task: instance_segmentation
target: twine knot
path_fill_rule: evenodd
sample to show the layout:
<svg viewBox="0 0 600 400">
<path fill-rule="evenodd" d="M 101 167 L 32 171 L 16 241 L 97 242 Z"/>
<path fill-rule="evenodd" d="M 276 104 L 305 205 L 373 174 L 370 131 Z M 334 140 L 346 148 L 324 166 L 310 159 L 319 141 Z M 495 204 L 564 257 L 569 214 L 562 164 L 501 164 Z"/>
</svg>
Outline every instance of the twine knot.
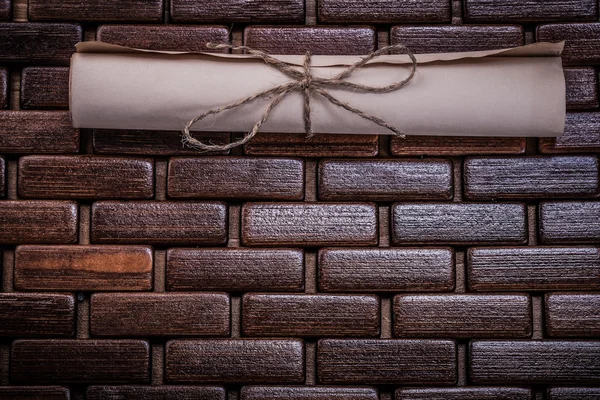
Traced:
<svg viewBox="0 0 600 400">
<path fill-rule="evenodd" d="M 386 128 L 397 136 L 404 137 L 402 131 L 375 116 L 355 108 L 331 95 L 325 88 L 328 87 L 372 93 L 386 93 L 400 89 L 411 81 L 416 73 L 417 61 L 413 53 L 405 46 L 400 44 L 384 47 L 370 54 L 353 64 L 333 78 L 323 78 L 313 77 L 311 73 L 311 52 L 306 52 L 301 72 L 292 65 L 280 60 L 262 51 L 252 49 L 246 46 L 234 46 L 227 44 L 220 44 L 208 43 L 207 47 L 214 49 L 222 49 L 243 50 L 260 58 L 269 66 L 292 78 L 293 80 L 244 98 L 234 103 L 207 111 L 191 119 L 182 130 L 183 134 L 182 140 L 183 144 L 200 151 L 225 151 L 244 144 L 251 140 L 258 132 L 260 128 L 268 119 L 273 109 L 290 93 L 298 91 L 303 92 L 304 102 L 304 123 L 307 140 L 313 136 L 311 116 L 311 98 L 313 93 L 317 93 L 332 103 L 378 125 Z M 211 115 L 235 108 L 259 98 L 271 95 L 275 96 L 264 112 L 261 118 L 247 134 L 241 139 L 225 145 L 211 144 L 204 143 L 192 137 L 190 131 L 193 125 Z M 364 85 L 350 82 L 346 80 L 353 72 L 383 54 L 401 49 L 409 56 L 412 62 L 412 68 L 410 73 L 405 79 L 380 87 Z"/>
</svg>

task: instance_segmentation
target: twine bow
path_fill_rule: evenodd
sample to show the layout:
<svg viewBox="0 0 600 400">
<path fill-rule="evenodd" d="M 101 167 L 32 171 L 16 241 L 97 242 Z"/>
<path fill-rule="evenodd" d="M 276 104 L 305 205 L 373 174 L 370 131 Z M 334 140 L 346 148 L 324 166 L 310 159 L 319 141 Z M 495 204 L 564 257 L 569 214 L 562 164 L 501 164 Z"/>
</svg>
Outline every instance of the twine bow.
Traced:
<svg viewBox="0 0 600 400">
<path fill-rule="evenodd" d="M 380 126 L 384 127 L 400 137 L 405 137 L 400 130 L 378 117 L 355 108 L 331 95 L 325 88 L 327 87 L 374 93 L 386 93 L 400 89 L 410 82 L 416 73 L 417 61 L 410 49 L 401 44 L 384 47 L 368 55 L 352 65 L 333 78 L 323 78 L 313 77 L 311 73 L 311 52 L 306 52 L 302 70 L 298 70 L 290 64 L 271 56 L 267 53 L 244 46 L 234 46 L 227 44 L 218 44 L 208 43 L 207 47 L 214 49 L 222 49 L 243 50 L 259 57 L 269 66 L 292 78 L 293 80 L 244 98 L 234 103 L 207 111 L 195 117 L 188 122 L 183 129 L 183 144 L 201 151 L 225 151 L 244 144 L 251 140 L 258 132 L 260 128 L 268 119 L 272 111 L 288 94 L 298 91 L 302 92 L 304 97 L 304 122 L 306 135 L 308 139 L 314 135 L 312 130 L 310 98 L 313 93 L 317 93 L 332 103 Z M 247 134 L 241 139 L 225 145 L 209 144 L 204 143 L 192 137 L 190 131 L 193 125 L 211 115 L 235 108 L 259 98 L 271 95 L 275 96 L 264 112 L 261 118 Z M 345 80 L 355 71 L 370 61 L 388 52 L 403 50 L 410 58 L 412 62 L 412 70 L 406 79 L 380 87 L 370 86 L 349 82 Z"/>
</svg>

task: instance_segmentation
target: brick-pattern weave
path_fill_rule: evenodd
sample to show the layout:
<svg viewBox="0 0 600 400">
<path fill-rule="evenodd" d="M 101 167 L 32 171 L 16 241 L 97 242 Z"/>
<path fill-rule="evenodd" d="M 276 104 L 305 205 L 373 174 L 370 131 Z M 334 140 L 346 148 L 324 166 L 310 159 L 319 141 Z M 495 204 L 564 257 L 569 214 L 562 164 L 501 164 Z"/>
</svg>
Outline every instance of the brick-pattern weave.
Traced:
<svg viewBox="0 0 600 400">
<path fill-rule="evenodd" d="M 600 163 L 600 117 L 597 67 L 600 63 L 600 26 L 597 0 L 85 0 L 0 0 L 0 246 L 2 251 L 0 305 L 0 399 L 79 400 L 470 400 L 600 400 Z M 404 139 L 367 135 L 318 135 L 307 142 L 301 134 L 260 134 L 245 146 L 226 153 L 198 154 L 181 146 L 179 132 L 72 129 L 68 112 L 68 63 L 76 42 L 93 39 L 146 49 L 199 51 L 210 41 L 244 44 L 273 53 L 365 54 L 385 45 L 403 43 L 417 53 L 495 49 L 543 41 L 567 40 L 564 56 L 568 111 L 564 136 L 557 139 L 520 138 L 516 131 L 499 138 L 410 136 Z M 240 137 L 239 133 L 196 133 L 203 140 L 225 143 Z"/>
</svg>

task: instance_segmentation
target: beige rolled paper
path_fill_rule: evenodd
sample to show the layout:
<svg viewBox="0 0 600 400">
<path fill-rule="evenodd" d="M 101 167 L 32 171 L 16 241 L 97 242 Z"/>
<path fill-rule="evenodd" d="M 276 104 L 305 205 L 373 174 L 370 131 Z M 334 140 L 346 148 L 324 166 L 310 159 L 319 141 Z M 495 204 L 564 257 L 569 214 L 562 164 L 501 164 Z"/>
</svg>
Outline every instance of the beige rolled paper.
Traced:
<svg viewBox="0 0 600 400">
<path fill-rule="evenodd" d="M 337 88 L 327 88 L 332 95 L 356 108 L 380 118 L 409 135 L 486 136 L 518 136 L 553 137 L 563 134 L 565 117 L 565 85 L 561 56 L 564 43 L 537 43 L 510 49 L 472 52 L 427 54 L 416 55 L 418 66 L 416 75 L 404 88 L 388 93 L 368 93 Z M 283 83 L 289 82 L 290 78 L 251 55 L 167 52 L 134 49 L 98 42 L 79 43 L 71 61 L 70 92 L 70 108 L 73 126 L 77 128 L 154 130 L 181 130 L 189 120 L 209 110 L 221 107 Z M 330 134 L 389 134 L 388 130 L 330 103 L 315 93 L 311 101 L 311 116 L 314 133 Z M 262 98 L 199 121 L 192 129 L 198 131 L 246 132 L 252 129 L 272 99 Z M 407 55 L 383 55 L 355 71 L 347 81 L 381 87 L 403 79 L 410 73 L 411 63 Z M 300 133 L 305 131 L 302 92 L 289 93 L 274 111 L 259 131 L 277 133 Z M 331 78 L 359 59 L 355 56 L 317 56 L 312 56 L 311 71 L 313 76 Z M 277 59 L 302 67 L 304 56 L 276 55 Z"/>
</svg>

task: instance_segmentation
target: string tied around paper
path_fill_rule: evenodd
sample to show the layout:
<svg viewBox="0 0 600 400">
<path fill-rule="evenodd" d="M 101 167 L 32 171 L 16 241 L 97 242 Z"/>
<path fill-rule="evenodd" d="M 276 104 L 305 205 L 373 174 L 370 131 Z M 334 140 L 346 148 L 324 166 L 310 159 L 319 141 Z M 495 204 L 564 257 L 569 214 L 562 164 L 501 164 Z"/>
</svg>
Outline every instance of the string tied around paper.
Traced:
<svg viewBox="0 0 600 400">
<path fill-rule="evenodd" d="M 230 104 L 206 111 L 191 119 L 184 127 L 182 141 L 184 145 L 203 152 L 216 151 L 224 151 L 243 145 L 252 139 L 259 131 L 261 127 L 268 119 L 274 108 L 289 94 L 295 92 L 302 92 L 304 99 L 304 111 L 303 116 L 306 135 L 307 139 L 313 137 L 311 114 L 311 96 L 316 93 L 335 105 L 387 129 L 395 135 L 401 137 L 405 137 L 402 131 L 376 116 L 356 108 L 332 95 L 326 88 L 342 89 L 370 93 L 388 93 L 399 89 L 407 85 L 415 75 L 417 67 L 417 62 L 416 58 L 409 48 L 401 44 L 387 46 L 377 50 L 362 58 L 332 78 L 322 78 L 311 76 L 311 52 L 306 52 L 301 71 L 291 64 L 278 59 L 265 52 L 244 46 L 235 46 L 227 44 L 208 43 L 207 47 L 211 49 L 220 49 L 243 50 L 262 59 L 265 64 L 294 79 L 290 81 L 247 97 Z M 230 143 L 221 145 L 204 143 L 191 135 L 190 130 L 198 122 L 211 115 L 215 115 L 228 110 L 236 108 L 259 98 L 274 96 L 253 128 L 240 139 Z M 384 54 L 401 51 L 409 56 L 413 66 L 408 76 L 404 79 L 385 86 L 371 86 L 350 82 L 345 80 L 351 75 L 370 61 Z"/>
</svg>

